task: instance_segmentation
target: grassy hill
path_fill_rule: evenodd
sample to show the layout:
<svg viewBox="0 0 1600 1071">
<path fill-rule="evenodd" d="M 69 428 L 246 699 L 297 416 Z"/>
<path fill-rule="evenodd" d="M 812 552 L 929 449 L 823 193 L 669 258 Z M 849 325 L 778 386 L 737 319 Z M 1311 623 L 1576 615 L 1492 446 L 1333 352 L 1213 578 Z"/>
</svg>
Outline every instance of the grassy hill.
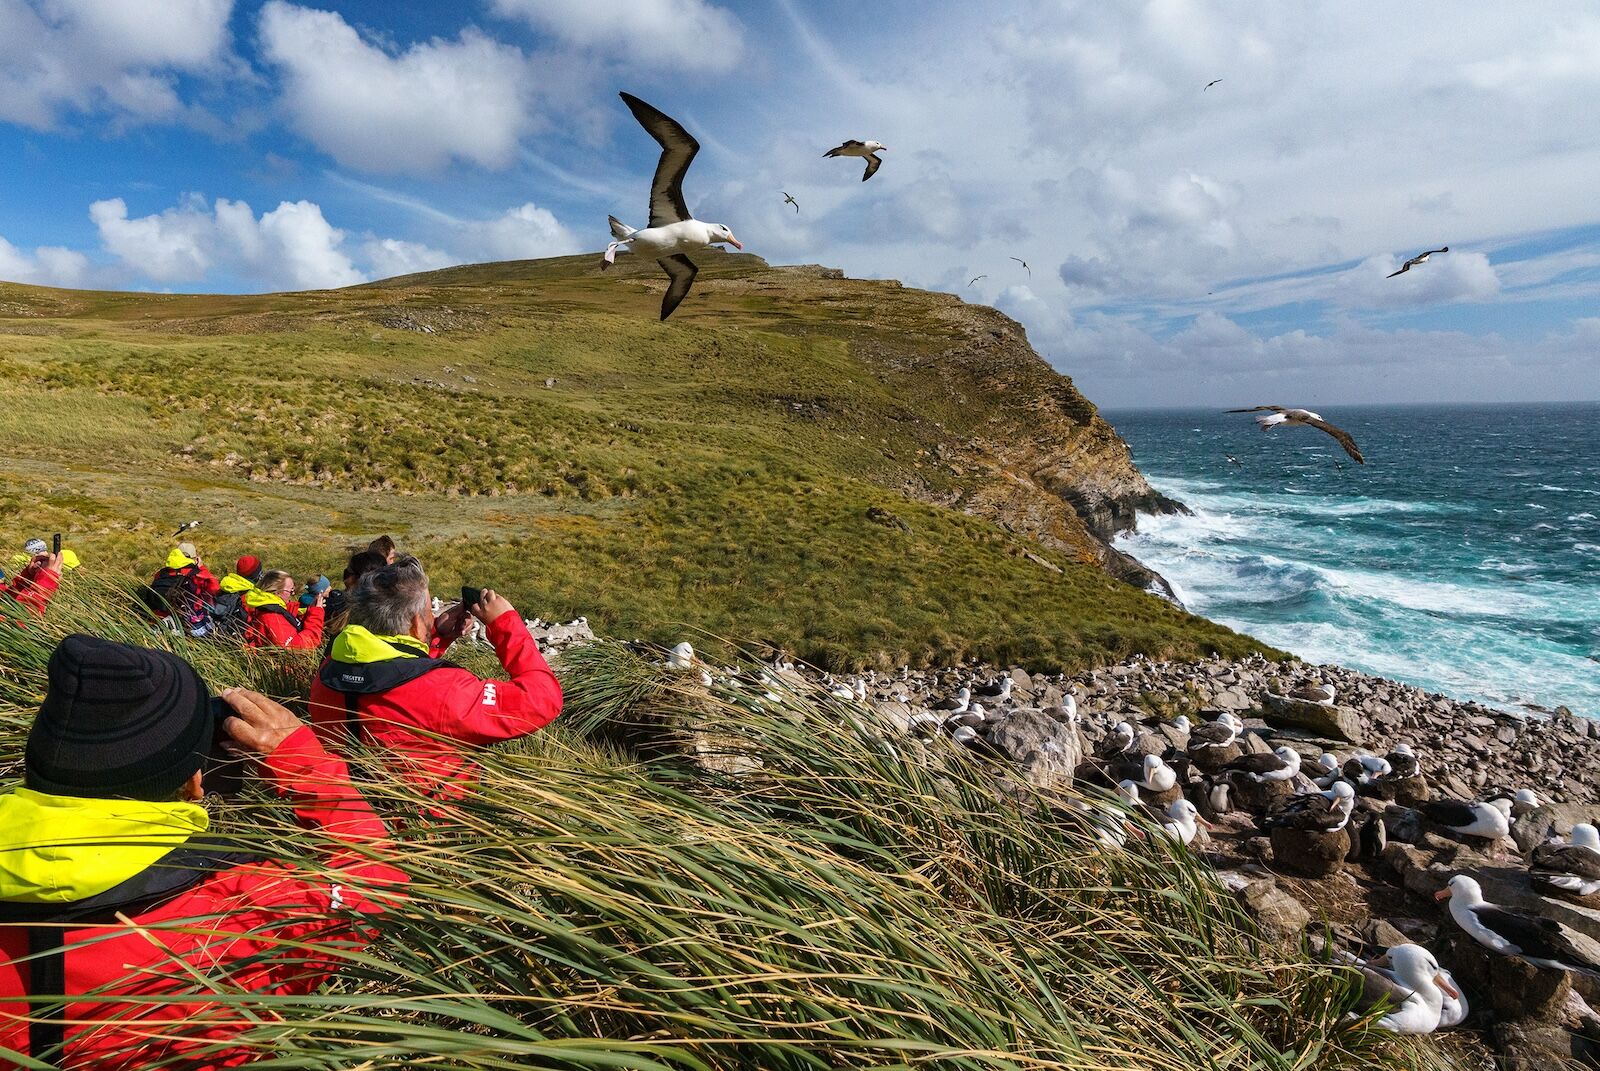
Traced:
<svg viewBox="0 0 1600 1071">
<path fill-rule="evenodd" d="M 199 546 L 215 565 L 248 551 L 302 574 L 337 571 L 345 545 L 388 531 L 428 563 L 441 593 L 464 581 L 500 587 L 530 616 L 588 616 L 601 632 L 670 640 L 689 627 L 746 638 L 830 665 L 948 662 L 970 656 L 1040 667 L 1072 667 L 1142 651 L 1157 655 L 1240 654 L 1258 645 L 1112 578 L 1140 572 L 1105 546 L 1136 508 L 1161 505 L 1093 406 L 1031 351 L 1018 325 L 992 310 L 885 282 L 848 280 L 819 268 L 770 268 L 755 257 L 710 255 L 691 298 L 667 325 L 655 319 L 663 277 L 650 265 L 628 265 L 601 276 L 592 256 L 462 267 L 337 291 L 251 297 L 75 292 L 0 283 L 0 539 L 6 547 L 60 529 L 96 571 L 152 572 L 179 521 L 200 518 Z"/>
</svg>

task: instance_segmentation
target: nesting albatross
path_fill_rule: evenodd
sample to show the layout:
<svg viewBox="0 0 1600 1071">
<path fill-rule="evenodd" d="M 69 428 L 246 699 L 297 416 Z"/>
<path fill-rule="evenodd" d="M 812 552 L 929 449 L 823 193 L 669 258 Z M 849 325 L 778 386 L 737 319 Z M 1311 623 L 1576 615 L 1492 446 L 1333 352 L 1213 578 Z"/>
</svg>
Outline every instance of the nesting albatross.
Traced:
<svg viewBox="0 0 1600 1071">
<path fill-rule="evenodd" d="M 640 231 L 629 227 L 613 216 L 608 218 L 614 240 L 607 246 L 601 270 L 611 265 L 620 250 L 656 260 L 671 279 L 661 306 L 660 320 L 666 320 L 688 294 L 698 270 L 686 254 L 724 243 L 743 249 L 727 226 L 694 220 L 687 208 L 681 183 L 700 145 L 679 123 L 635 96 L 624 92 L 619 94 L 641 126 L 663 149 L 652 180 L 648 226 Z"/>
</svg>

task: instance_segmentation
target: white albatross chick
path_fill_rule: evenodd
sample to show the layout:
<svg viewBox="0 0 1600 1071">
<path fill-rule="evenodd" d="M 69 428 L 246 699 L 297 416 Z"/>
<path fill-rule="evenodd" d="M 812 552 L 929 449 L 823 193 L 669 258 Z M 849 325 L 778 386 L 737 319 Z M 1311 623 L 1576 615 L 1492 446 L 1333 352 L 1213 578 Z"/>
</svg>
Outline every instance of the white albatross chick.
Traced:
<svg viewBox="0 0 1600 1071">
<path fill-rule="evenodd" d="M 695 653 L 691 644 L 687 641 L 683 641 L 674 646 L 668 653 L 667 663 L 669 667 L 682 670 L 691 669 L 694 663 Z"/>
</svg>

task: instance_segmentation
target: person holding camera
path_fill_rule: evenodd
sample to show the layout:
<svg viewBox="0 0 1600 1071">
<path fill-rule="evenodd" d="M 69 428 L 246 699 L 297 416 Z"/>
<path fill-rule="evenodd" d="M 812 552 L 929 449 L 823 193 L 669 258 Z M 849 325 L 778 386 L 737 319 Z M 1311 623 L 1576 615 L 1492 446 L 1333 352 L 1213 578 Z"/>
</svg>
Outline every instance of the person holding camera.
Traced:
<svg viewBox="0 0 1600 1071">
<path fill-rule="evenodd" d="M 59 587 L 66 552 L 58 548 L 53 552 L 47 549 L 42 540 L 30 540 L 25 549 L 32 555 L 27 564 L 8 582 L 0 582 L 0 595 L 6 596 L 42 618 L 51 597 Z"/>
<path fill-rule="evenodd" d="M 299 613 L 288 604 L 296 597 L 297 584 L 292 574 L 281 570 L 269 570 L 263 573 L 253 589 L 244 593 L 243 600 L 246 613 L 245 643 L 252 647 L 278 647 L 294 649 L 313 649 L 321 645 L 327 589 L 323 589 L 309 606 Z"/>
<path fill-rule="evenodd" d="M 258 693 L 232 688 L 213 700 L 194 668 L 176 655 L 73 633 L 61 641 L 49 659 L 47 692 L 30 729 L 23 758 L 23 783 L 0 795 L 0 1046 L 46 1065 L 84 1068 L 145 1066 L 181 1057 L 192 1045 L 235 1037 L 251 1018 L 195 992 L 196 979 L 226 978 L 225 991 L 285 995 L 311 993 L 336 971 L 331 956 L 314 952 L 319 941 L 346 948 L 366 942 L 360 915 L 378 913 L 406 876 L 375 857 L 388 836 L 384 826 L 352 784 L 346 764 L 326 753 L 313 731 L 282 706 Z M 209 812 L 199 801 L 241 754 L 257 760 L 260 779 L 329 845 L 310 870 L 267 859 L 209 831 Z M 249 1054 L 206 1052 L 200 1066 L 231 1066 Z"/>
<path fill-rule="evenodd" d="M 464 748 L 522 737 L 546 726 L 561 713 L 562 689 L 511 602 L 490 589 L 464 589 L 462 603 L 434 620 L 427 576 L 415 558 L 406 557 L 365 574 L 349 596 L 349 623 L 337 637 L 311 688 L 310 712 L 313 725 L 325 741 L 351 740 L 397 756 L 402 775 L 435 799 L 461 798 L 477 773 Z M 486 680 L 437 656 L 463 631 L 468 613 L 485 624 L 488 639 L 510 680 Z"/>
</svg>

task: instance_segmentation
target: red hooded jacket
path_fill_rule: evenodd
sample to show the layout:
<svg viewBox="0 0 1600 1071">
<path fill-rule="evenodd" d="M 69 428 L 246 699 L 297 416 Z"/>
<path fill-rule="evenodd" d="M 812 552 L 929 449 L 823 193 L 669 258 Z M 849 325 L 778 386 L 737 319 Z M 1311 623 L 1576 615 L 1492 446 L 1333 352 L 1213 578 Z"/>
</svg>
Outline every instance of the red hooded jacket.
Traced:
<svg viewBox="0 0 1600 1071">
<path fill-rule="evenodd" d="M 47 604 L 59 585 L 60 574 L 39 563 L 31 563 L 17 574 L 9 584 L 0 583 L 0 591 L 40 616 L 44 615 Z"/>
<path fill-rule="evenodd" d="M 202 997 L 140 1003 L 116 998 L 192 989 L 198 981 L 177 964 L 188 964 L 227 991 L 285 995 L 310 993 L 337 969 L 333 956 L 321 960 L 298 942 L 359 947 L 367 938 L 351 915 L 381 911 L 373 892 L 405 882 L 404 874 L 371 858 L 371 849 L 386 842 L 386 828 L 352 785 L 345 763 L 328 755 L 310 729 L 303 726 L 262 760 L 262 777 L 293 806 L 299 821 L 353 847 L 329 853 L 324 870 L 313 874 L 271 861 L 245 861 L 211 873 L 168 898 L 134 908 L 131 927 L 111 917 L 47 930 L 67 949 L 61 956 L 64 987 L 51 989 L 31 985 L 40 961 L 29 961 L 30 933 L 46 927 L 0 924 L 0 1045 L 25 1054 L 30 1049 L 29 1006 L 18 998 L 28 993 L 95 993 L 65 1008 L 65 1053 L 55 1063 L 75 1071 L 118 1071 L 142 1067 L 192 1049 L 195 1043 L 164 1036 L 179 1033 L 196 1040 L 225 1041 L 242 1030 L 239 1008 L 217 1007 Z M 234 1048 L 184 1065 L 200 1071 L 250 1062 L 258 1053 Z M 44 887 L 23 906 L 51 908 L 51 890 Z M 35 795 L 33 799 L 70 806 L 73 799 Z M 256 1007 L 253 1014 L 270 1022 L 271 1009 Z M 15 910 L 18 900 L 8 896 L 3 906 Z M 20 1067 L 0 1056 L 0 1068 Z M 4 853 L 7 857 L 30 850 L 25 846 Z M 161 873 L 160 862 L 143 873 Z"/>
<path fill-rule="evenodd" d="M 313 726 L 326 743 L 344 741 L 355 731 L 368 746 L 386 749 L 401 758 L 402 774 L 433 798 L 460 798 L 477 770 L 460 745 L 482 745 L 527 735 L 554 721 L 563 706 L 560 686 L 518 613 L 504 612 L 487 627 L 487 635 L 510 681 L 482 680 L 469 671 L 430 656 L 432 649 L 409 637 L 378 637 L 359 626 L 349 626 L 339 635 L 310 692 L 310 713 Z"/>
<path fill-rule="evenodd" d="M 307 608 L 301 617 L 274 596 L 252 590 L 244 594 L 243 600 L 246 610 L 245 644 L 254 647 L 280 647 L 294 649 L 313 649 L 321 645 L 323 632 L 324 607 L 315 605 Z"/>
</svg>

